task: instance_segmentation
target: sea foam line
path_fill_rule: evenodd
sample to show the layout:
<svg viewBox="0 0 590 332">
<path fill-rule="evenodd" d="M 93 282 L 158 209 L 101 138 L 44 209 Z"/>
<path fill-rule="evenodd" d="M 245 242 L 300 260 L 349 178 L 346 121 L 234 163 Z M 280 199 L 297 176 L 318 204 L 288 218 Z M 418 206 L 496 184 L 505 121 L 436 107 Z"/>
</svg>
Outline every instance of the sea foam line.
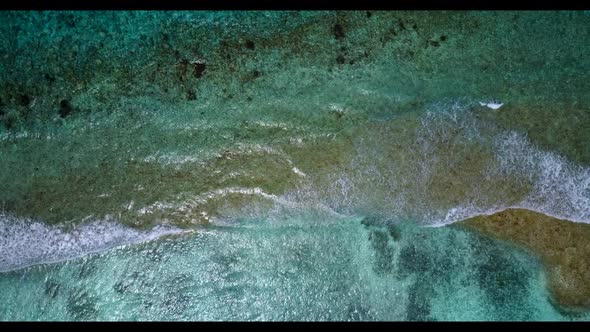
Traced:
<svg viewBox="0 0 590 332">
<path fill-rule="evenodd" d="M 165 225 L 158 225 L 149 230 L 138 230 L 127 227 L 110 218 L 95 221 L 77 226 L 73 230 L 68 232 L 59 227 L 46 224 L 25 218 L 20 218 L 0 213 L 0 272 L 7 272 L 39 264 L 54 263 L 82 257 L 87 255 L 130 244 L 134 244 L 154 240 L 167 235 L 187 233 L 192 231 Z"/>
</svg>

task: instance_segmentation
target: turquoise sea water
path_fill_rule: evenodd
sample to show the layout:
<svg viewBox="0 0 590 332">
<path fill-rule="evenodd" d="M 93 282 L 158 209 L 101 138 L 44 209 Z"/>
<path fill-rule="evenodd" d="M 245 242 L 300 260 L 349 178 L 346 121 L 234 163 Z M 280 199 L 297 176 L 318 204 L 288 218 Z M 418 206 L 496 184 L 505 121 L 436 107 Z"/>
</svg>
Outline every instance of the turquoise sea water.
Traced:
<svg viewBox="0 0 590 332">
<path fill-rule="evenodd" d="M 157 241 L 124 247 L 64 263 L 33 267 L 4 274 L 1 280 L 2 289 L 0 313 L 5 320 L 349 320 L 563 320 L 588 318 L 562 316 L 549 302 L 544 285 L 544 277 L 538 262 L 526 253 L 455 228 L 418 228 L 410 223 L 391 227 L 378 226 L 356 219 L 312 221 L 295 220 L 278 225 L 259 220 L 241 223 L 231 227 L 211 227 L 194 234 L 168 237 Z"/>
<path fill-rule="evenodd" d="M 5 12 L 0 15 L 0 252 L 0 320 L 588 320 L 588 314 L 566 314 L 548 295 L 545 269 L 534 254 L 451 224 L 467 218 L 518 207 L 581 223 L 590 223 L 590 106 L 589 15 L 578 12 Z"/>
</svg>

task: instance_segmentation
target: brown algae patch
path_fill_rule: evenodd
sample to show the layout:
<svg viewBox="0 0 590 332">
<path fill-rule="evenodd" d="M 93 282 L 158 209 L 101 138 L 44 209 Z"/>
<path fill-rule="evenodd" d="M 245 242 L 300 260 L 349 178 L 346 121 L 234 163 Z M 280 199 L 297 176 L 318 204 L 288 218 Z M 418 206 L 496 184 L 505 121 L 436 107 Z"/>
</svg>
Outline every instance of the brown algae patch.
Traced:
<svg viewBox="0 0 590 332">
<path fill-rule="evenodd" d="M 304 138 L 301 143 L 249 144 L 234 144 L 221 148 L 215 156 L 202 160 L 185 160 L 182 155 L 172 159 L 170 163 L 131 157 L 105 162 L 96 161 L 91 154 L 79 154 L 80 164 L 69 169 L 57 161 L 57 165 L 47 160 L 32 161 L 26 170 L 6 162 L 7 174 L 13 174 L 13 190 L 4 192 L 0 196 L 4 209 L 16 215 L 39 219 L 51 224 L 77 224 L 89 217 L 100 219 L 110 215 L 130 226 L 142 228 L 166 221 L 179 226 L 202 225 L 208 223 L 210 217 L 218 215 L 219 210 L 239 210 L 252 203 L 267 211 L 272 205 L 268 198 L 279 196 L 306 178 L 305 173 L 313 174 L 325 168 L 337 167 L 342 164 L 350 146 L 349 139 L 320 135 L 314 138 Z M 34 172 L 49 167 L 58 168 L 56 172 Z M 65 159 L 74 159 L 74 154 L 66 154 Z M 43 149 L 57 149 L 54 144 Z M 15 178 L 29 178 L 18 183 Z"/>
<path fill-rule="evenodd" d="M 533 211 L 522 209 L 509 209 L 488 216 L 484 215 L 471 218 L 459 223 L 459 225 L 476 230 L 484 234 L 497 239 L 508 241 L 532 251 L 540 257 L 546 268 L 549 278 L 549 287 L 551 295 L 558 304 L 569 310 L 578 310 L 590 308 L 590 265 L 588 261 L 590 254 L 590 225 L 582 223 L 577 223 L 552 217 Z"/>
</svg>

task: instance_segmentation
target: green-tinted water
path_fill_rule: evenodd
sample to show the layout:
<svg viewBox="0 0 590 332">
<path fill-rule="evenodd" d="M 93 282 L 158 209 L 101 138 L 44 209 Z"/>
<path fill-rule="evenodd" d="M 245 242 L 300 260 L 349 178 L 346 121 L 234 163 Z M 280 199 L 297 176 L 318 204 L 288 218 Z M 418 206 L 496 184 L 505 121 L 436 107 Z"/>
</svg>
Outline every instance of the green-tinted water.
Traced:
<svg viewBox="0 0 590 332">
<path fill-rule="evenodd" d="M 590 102 L 588 13 L 577 12 L 358 12 L 40 12 L 4 12 L 0 21 L 0 203 L 3 211 L 0 228 L 0 271 L 8 271 L 45 262 L 54 262 L 108 250 L 95 256 L 2 274 L 3 298 L 0 319 L 442 319 L 505 319 L 528 320 L 567 319 L 549 305 L 542 268 L 529 254 L 451 227 L 418 229 L 416 225 L 442 226 L 479 214 L 520 207 L 579 222 L 590 222 Z M 168 233 L 197 232 L 139 244 Z M 394 236 L 390 229 L 401 220 L 412 220 Z M 364 226 L 358 221 L 367 216 L 382 226 Z M 481 104 L 496 100 L 503 105 L 496 110 Z"/>
<path fill-rule="evenodd" d="M 1 280 L 2 290 L 0 312 L 4 319 L 61 320 L 77 319 L 92 320 L 416 320 L 566 320 L 549 304 L 539 263 L 525 253 L 454 228 L 418 228 L 409 224 L 390 227 L 376 226 L 353 219 L 285 221 L 279 225 L 260 220 L 227 227 L 208 228 L 195 234 L 171 237 L 149 243 L 127 247 L 57 265 L 39 266 L 5 274 Z"/>
</svg>

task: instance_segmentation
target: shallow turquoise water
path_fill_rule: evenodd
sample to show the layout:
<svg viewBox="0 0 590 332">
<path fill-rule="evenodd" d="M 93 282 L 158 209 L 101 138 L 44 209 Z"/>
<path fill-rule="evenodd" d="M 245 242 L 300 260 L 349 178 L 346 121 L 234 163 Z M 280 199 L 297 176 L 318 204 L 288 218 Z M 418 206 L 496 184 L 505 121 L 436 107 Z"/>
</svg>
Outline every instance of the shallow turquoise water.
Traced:
<svg viewBox="0 0 590 332">
<path fill-rule="evenodd" d="M 590 224 L 590 106 L 589 15 L 581 12 L 356 12 L 3 12 L 0 17 L 0 259 L 0 320 L 588 320 L 589 315 L 564 315 L 550 303 L 543 268 L 531 253 L 450 225 L 473 216 L 516 207 Z M 495 110 L 484 105 L 495 101 L 503 105 Z"/>
<path fill-rule="evenodd" d="M 63 263 L 28 268 L 3 274 L 0 280 L 0 316 L 4 320 L 346 320 L 564 320 L 589 318 L 561 316 L 548 301 L 542 271 L 537 261 L 525 252 L 477 236 L 456 228 L 420 228 L 406 223 L 391 227 L 372 225 L 371 219 L 320 220 L 296 220 L 273 223 L 260 220 L 240 223 L 232 226 L 207 228 L 194 234 L 168 237 L 152 242 L 120 248 Z"/>
</svg>

